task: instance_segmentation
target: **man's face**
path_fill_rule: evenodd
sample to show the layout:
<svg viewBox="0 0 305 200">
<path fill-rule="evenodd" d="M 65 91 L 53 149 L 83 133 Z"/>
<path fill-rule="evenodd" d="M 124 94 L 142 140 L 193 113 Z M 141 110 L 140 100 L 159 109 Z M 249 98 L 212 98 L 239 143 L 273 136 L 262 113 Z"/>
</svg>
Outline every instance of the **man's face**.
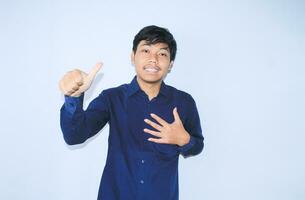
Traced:
<svg viewBox="0 0 305 200">
<path fill-rule="evenodd" d="M 162 81 L 165 77 L 169 71 L 173 64 L 173 61 L 170 61 L 170 52 L 167 44 L 163 43 L 159 43 L 148 45 L 146 41 L 142 40 L 138 45 L 136 52 L 132 52 L 131 56 L 131 60 L 135 67 L 138 79 L 147 83 L 157 83 Z"/>
</svg>

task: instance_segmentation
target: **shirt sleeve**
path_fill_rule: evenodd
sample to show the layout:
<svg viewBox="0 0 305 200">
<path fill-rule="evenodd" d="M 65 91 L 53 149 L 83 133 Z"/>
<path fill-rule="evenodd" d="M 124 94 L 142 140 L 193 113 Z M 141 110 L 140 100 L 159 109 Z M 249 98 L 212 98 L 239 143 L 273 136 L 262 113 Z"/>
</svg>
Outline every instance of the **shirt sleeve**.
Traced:
<svg viewBox="0 0 305 200">
<path fill-rule="evenodd" d="M 190 135 L 190 139 L 189 143 L 186 144 L 180 147 L 179 146 L 180 152 L 184 157 L 186 157 L 193 156 L 198 154 L 203 150 L 204 144 L 203 142 L 204 138 L 202 134 L 200 119 L 196 105 L 196 104 L 192 96 L 189 102 L 189 108 L 188 117 L 184 126 L 186 130 Z"/>
<path fill-rule="evenodd" d="M 109 115 L 108 97 L 104 91 L 91 102 L 86 110 L 83 110 L 83 105 L 84 93 L 79 97 L 75 97 L 65 96 L 65 101 L 60 110 L 60 124 L 64 139 L 66 143 L 70 145 L 79 144 L 85 142 L 89 138 L 96 134 L 106 125 L 109 120 L 110 114 Z"/>
</svg>

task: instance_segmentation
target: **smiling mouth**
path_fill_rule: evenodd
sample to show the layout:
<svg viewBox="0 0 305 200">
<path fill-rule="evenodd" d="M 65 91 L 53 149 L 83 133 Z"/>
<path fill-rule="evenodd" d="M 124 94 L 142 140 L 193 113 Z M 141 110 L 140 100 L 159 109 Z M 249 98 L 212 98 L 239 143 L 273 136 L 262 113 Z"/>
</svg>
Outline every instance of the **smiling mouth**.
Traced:
<svg viewBox="0 0 305 200">
<path fill-rule="evenodd" d="M 156 73 L 161 70 L 159 69 L 161 68 L 152 66 L 147 66 L 143 68 L 145 69 L 144 70 L 147 72 L 154 73 Z"/>
</svg>

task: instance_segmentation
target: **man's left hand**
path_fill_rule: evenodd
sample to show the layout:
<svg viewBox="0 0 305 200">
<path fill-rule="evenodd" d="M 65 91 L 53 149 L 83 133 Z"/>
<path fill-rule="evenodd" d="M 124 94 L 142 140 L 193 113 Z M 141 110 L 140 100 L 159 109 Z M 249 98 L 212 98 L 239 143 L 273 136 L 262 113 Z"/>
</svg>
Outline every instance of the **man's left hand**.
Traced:
<svg viewBox="0 0 305 200">
<path fill-rule="evenodd" d="M 159 138 L 149 138 L 148 140 L 156 143 L 169 144 L 175 144 L 181 146 L 185 145 L 185 144 L 189 143 L 190 137 L 189 133 L 185 130 L 182 122 L 177 111 L 177 110 L 176 106 L 173 110 L 174 119 L 174 123 L 169 123 L 164 120 L 160 117 L 155 114 L 151 113 L 151 117 L 155 119 L 159 124 L 156 123 L 148 119 L 144 119 L 145 122 L 157 130 L 157 131 L 150 130 L 145 128 L 144 131 L 145 132 L 155 136 Z"/>
</svg>

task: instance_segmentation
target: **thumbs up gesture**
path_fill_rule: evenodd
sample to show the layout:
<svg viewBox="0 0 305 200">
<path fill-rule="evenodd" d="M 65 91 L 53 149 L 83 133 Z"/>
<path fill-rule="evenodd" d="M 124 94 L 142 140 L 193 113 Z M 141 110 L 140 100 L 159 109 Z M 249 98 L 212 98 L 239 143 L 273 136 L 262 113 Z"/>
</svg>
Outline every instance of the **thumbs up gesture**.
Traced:
<svg viewBox="0 0 305 200">
<path fill-rule="evenodd" d="M 90 86 L 96 75 L 101 68 L 103 64 L 101 63 L 97 63 L 91 70 L 88 74 L 78 69 L 73 70 L 66 73 L 59 82 L 59 87 L 63 94 L 68 96 L 77 97 L 81 96 L 82 93 L 88 90 Z"/>
</svg>

